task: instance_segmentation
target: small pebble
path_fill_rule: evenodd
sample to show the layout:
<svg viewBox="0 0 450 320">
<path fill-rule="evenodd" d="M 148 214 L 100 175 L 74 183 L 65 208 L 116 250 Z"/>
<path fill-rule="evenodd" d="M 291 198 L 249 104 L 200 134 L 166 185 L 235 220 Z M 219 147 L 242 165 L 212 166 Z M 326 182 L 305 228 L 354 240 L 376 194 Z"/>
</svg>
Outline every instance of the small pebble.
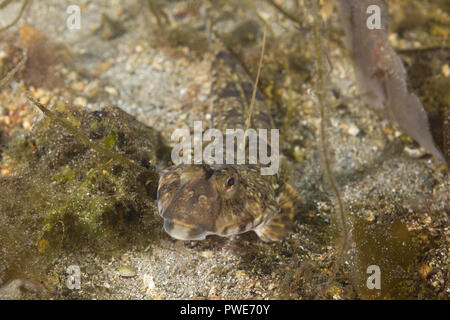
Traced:
<svg viewBox="0 0 450 320">
<path fill-rule="evenodd" d="M 86 98 L 82 97 L 76 97 L 74 101 L 74 105 L 80 106 L 84 108 L 85 107 L 87 106 L 88 102 Z"/>
<path fill-rule="evenodd" d="M 350 125 L 350 126 L 347 131 L 348 134 L 352 136 L 357 136 L 359 134 L 360 130 L 359 128 L 354 125 Z"/>
<path fill-rule="evenodd" d="M 293 152 L 293 156 L 296 162 L 301 162 L 305 159 L 306 153 L 306 151 L 298 146 L 295 146 Z"/>
<path fill-rule="evenodd" d="M 445 77 L 449 77 L 450 75 L 450 68 L 448 64 L 444 64 L 446 65 L 443 65 L 442 70 L 442 72 Z"/>
<path fill-rule="evenodd" d="M 356 136 L 359 134 L 360 130 L 356 125 L 352 124 L 342 124 L 338 126 L 342 131 L 344 135 L 351 136 Z"/>
<path fill-rule="evenodd" d="M 50 97 L 46 96 L 43 97 L 39 99 L 40 103 L 44 104 L 42 105 L 47 105 L 49 103 L 50 99 Z"/>
<path fill-rule="evenodd" d="M 115 88 L 110 86 L 107 86 L 104 88 L 107 93 L 111 96 L 118 96 L 118 92 Z"/>
<path fill-rule="evenodd" d="M 77 73 L 73 71 L 71 72 L 67 75 L 67 79 L 71 81 L 76 81 L 78 77 Z"/>
<path fill-rule="evenodd" d="M 83 82 L 79 81 L 80 82 L 74 82 L 71 86 L 73 90 L 78 91 L 83 91 L 85 87 L 85 84 Z"/>
<path fill-rule="evenodd" d="M 40 88 L 38 88 L 38 89 L 33 92 L 33 93 L 35 97 L 35 98 L 39 99 L 45 96 L 46 94 L 44 90 Z"/>
<path fill-rule="evenodd" d="M 0 175 L 5 176 L 3 175 L 8 175 L 13 173 L 13 170 L 9 168 L 2 168 L 0 171 Z"/>
<path fill-rule="evenodd" d="M 2 116 L 2 118 L 1 119 L 4 124 L 7 125 L 7 126 L 11 124 L 11 118 L 8 116 Z"/>
<path fill-rule="evenodd" d="M 212 258 L 213 254 L 212 251 L 208 250 L 200 252 L 200 254 L 199 255 L 204 258 Z"/>
<path fill-rule="evenodd" d="M 28 119 L 24 119 L 22 125 L 25 130 L 31 130 L 32 126 L 32 124 L 30 120 Z"/>
<path fill-rule="evenodd" d="M 404 147 L 404 152 L 410 157 L 415 159 L 420 158 L 423 156 L 424 156 L 425 152 L 422 149 L 418 148 L 419 149 L 414 148 Z"/>
<path fill-rule="evenodd" d="M 113 64 L 110 62 L 100 62 L 97 66 L 98 70 L 102 72 L 104 72 L 110 69 L 111 68 Z"/>
<path fill-rule="evenodd" d="M 120 276 L 128 278 L 128 277 L 132 277 L 136 276 L 136 271 L 133 267 L 125 265 L 126 266 L 123 266 L 119 267 L 118 271 L 120 275 Z"/>
<path fill-rule="evenodd" d="M 365 219 L 370 222 L 374 221 L 375 219 L 375 213 L 373 211 L 369 210 L 368 210 L 364 212 Z"/>
</svg>

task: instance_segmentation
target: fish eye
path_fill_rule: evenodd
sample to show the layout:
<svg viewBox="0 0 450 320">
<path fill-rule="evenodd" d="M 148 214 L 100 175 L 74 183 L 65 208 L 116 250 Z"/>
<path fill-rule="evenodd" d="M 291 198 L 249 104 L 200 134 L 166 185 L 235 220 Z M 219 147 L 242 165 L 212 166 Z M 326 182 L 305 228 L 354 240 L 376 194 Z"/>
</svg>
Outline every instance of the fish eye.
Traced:
<svg viewBox="0 0 450 320">
<path fill-rule="evenodd" d="M 235 178 L 232 176 L 231 176 L 226 179 L 225 188 L 226 192 L 229 192 L 233 190 L 235 186 Z"/>
</svg>

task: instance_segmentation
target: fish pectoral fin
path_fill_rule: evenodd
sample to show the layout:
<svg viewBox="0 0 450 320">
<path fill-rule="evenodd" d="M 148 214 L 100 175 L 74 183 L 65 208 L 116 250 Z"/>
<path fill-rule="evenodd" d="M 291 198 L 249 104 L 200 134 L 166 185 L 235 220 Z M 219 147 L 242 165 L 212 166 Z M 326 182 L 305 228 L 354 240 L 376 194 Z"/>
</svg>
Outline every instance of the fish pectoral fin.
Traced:
<svg viewBox="0 0 450 320">
<path fill-rule="evenodd" d="M 294 189 L 289 184 L 285 184 L 282 191 L 277 199 L 280 207 L 280 212 L 273 217 L 268 224 L 258 229 L 254 230 L 261 240 L 266 242 L 283 240 L 294 228 L 294 221 L 297 207 L 300 203 L 300 197 Z"/>
</svg>

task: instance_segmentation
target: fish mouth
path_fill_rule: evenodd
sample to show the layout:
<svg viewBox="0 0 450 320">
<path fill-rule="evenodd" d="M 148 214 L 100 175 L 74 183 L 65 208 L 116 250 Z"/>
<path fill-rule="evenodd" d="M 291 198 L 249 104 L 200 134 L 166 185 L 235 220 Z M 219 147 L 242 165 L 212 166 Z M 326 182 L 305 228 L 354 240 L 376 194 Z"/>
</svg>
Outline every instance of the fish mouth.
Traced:
<svg viewBox="0 0 450 320">
<path fill-rule="evenodd" d="M 201 228 L 195 226 L 189 225 L 179 221 L 168 219 L 164 219 L 164 228 L 166 232 L 172 237 L 179 240 L 204 240 L 209 233 Z"/>
</svg>

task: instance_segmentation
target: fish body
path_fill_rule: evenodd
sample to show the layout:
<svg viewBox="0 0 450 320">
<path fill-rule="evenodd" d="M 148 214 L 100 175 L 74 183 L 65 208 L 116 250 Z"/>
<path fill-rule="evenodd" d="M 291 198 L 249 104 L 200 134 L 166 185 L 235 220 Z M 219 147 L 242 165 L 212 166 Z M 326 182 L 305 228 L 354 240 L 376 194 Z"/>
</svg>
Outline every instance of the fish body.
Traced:
<svg viewBox="0 0 450 320">
<path fill-rule="evenodd" d="M 263 241 L 281 240 L 292 227 L 295 210 L 299 197 L 289 185 L 282 182 L 277 174 L 271 175 L 261 175 L 261 164 L 204 164 L 199 165 L 181 164 L 165 169 L 160 178 L 157 195 L 159 213 L 164 219 L 164 230 L 173 237 L 182 240 L 202 240 L 208 235 L 230 236 L 254 230 Z M 214 45 L 215 57 L 211 67 L 212 127 L 225 133 L 227 129 L 246 129 L 246 120 L 249 115 L 249 107 L 253 91 L 253 81 L 234 55 L 227 50 L 221 43 L 216 41 Z M 257 90 L 252 114 L 250 127 L 256 129 L 272 129 L 273 123 L 269 109 L 261 93 Z"/>
</svg>

